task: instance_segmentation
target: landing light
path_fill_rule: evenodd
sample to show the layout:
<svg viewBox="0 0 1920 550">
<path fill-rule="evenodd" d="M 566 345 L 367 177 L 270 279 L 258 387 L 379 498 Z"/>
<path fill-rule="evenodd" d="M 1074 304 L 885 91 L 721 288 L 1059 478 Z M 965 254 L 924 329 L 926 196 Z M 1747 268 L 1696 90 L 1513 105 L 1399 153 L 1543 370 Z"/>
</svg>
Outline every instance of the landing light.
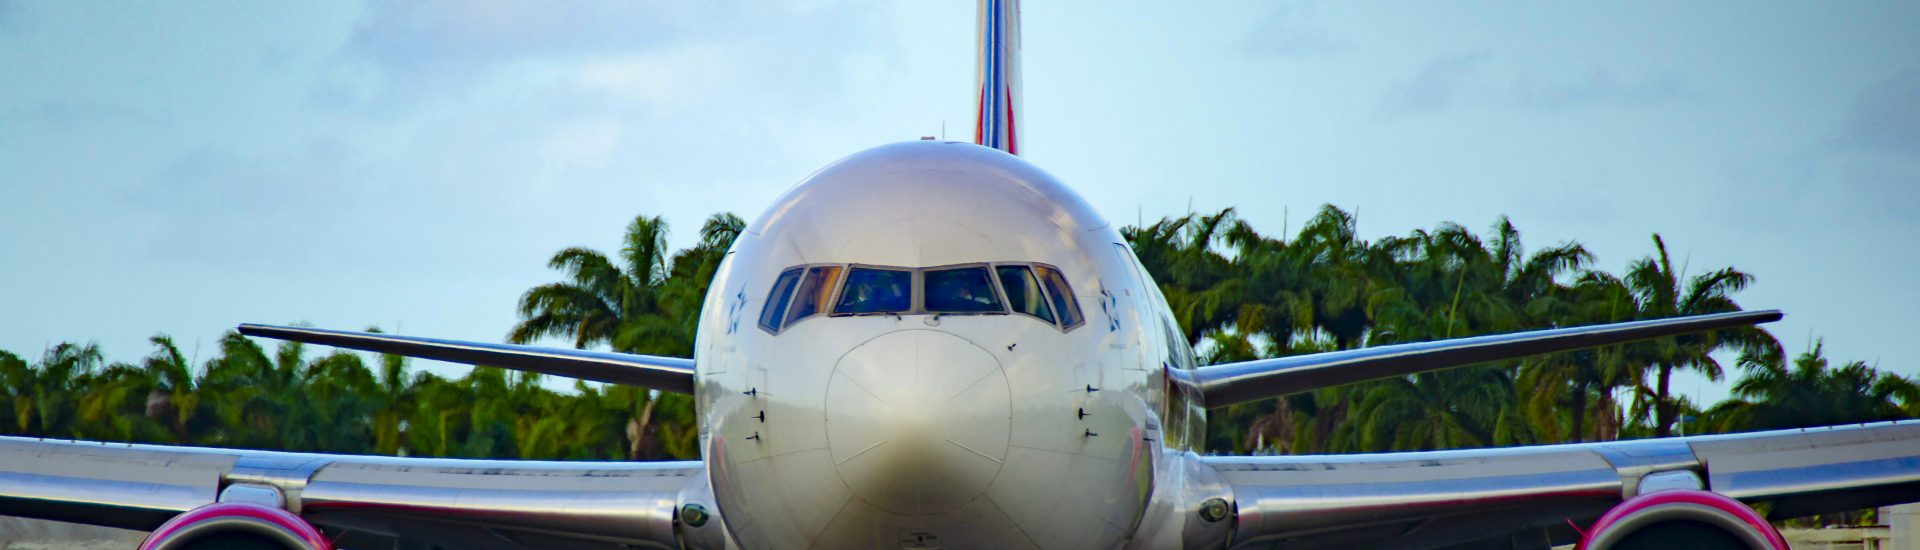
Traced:
<svg viewBox="0 0 1920 550">
<path fill-rule="evenodd" d="M 1199 509 L 1199 514 L 1201 518 L 1208 522 L 1218 522 L 1227 518 L 1229 511 L 1229 506 L 1224 499 L 1216 497 L 1203 502 Z"/>
<path fill-rule="evenodd" d="M 689 503 L 682 508 L 680 515 L 682 522 L 692 527 L 702 527 L 709 520 L 709 515 L 702 505 L 695 503 Z"/>
</svg>

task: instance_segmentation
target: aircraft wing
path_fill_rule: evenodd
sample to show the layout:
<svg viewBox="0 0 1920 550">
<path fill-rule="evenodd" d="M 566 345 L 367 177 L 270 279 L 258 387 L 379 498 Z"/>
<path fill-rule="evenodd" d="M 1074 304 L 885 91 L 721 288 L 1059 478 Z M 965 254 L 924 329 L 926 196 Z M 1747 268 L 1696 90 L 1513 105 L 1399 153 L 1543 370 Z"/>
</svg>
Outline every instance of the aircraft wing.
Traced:
<svg viewBox="0 0 1920 550">
<path fill-rule="evenodd" d="M 462 341 L 310 328 L 251 324 L 243 324 L 238 327 L 240 334 L 460 363 L 490 366 L 689 394 L 693 393 L 695 363 L 692 359 Z"/>
<path fill-rule="evenodd" d="M 1577 541 L 1572 525 L 1584 529 L 1611 507 L 1638 494 L 1672 488 L 1704 489 L 1756 505 L 1775 519 L 1920 501 L 1920 423 L 1903 422 L 1753 433 L 1512 448 L 1348 455 L 1231 457 L 1199 457 L 1230 491 L 1236 519 L 1232 539 L 1235 548 L 1428 548 L 1451 547 L 1543 548 Z"/>
<path fill-rule="evenodd" d="M 1644 339 L 1777 321 L 1784 315 L 1778 310 L 1725 313 L 1502 334 L 1373 347 L 1207 366 L 1192 370 L 1189 382 L 1197 387 L 1207 407 L 1219 407 L 1342 384 L 1451 368 L 1472 364 L 1621 343 Z"/>
<path fill-rule="evenodd" d="M 353 547 L 399 547 L 396 543 L 423 543 L 445 548 L 550 548 L 554 547 L 677 548 L 675 510 L 682 491 L 705 488 L 702 462 L 585 462 L 434 459 L 313 454 L 45 440 L 0 436 L 0 514 L 150 531 L 177 515 L 214 502 L 249 502 L 287 510 L 315 526 L 338 545 Z"/>
</svg>

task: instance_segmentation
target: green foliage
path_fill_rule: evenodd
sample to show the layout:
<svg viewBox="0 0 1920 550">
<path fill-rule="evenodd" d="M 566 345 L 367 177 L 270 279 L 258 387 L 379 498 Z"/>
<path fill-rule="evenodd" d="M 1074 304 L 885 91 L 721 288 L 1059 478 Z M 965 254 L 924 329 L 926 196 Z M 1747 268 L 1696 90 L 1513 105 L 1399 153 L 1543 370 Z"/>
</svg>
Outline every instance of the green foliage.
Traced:
<svg viewBox="0 0 1920 550">
<path fill-rule="evenodd" d="M 1592 254 L 1574 241 L 1528 252 L 1515 225 L 1501 217 L 1484 237 L 1452 222 L 1373 242 L 1358 239 L 1354 215 L 1327 205 L 1292 237 L 1262 235 L 1227 211 L 1165 219 L 1122 231 L 1163 291 L 1204 362 L 1225 362 L 1367 346 L 1740 310 L 1732 296 L 1752 282 L 1753 276 L 1727 266 L 1689 277 L 1674 265 L 1663 240 L 1655 234 L 1653 254 L 1630 263 L 1624 278 L 1594 268 Z M 1335 387 L 1212 411 L 1207 441 L 1211 451 L 1297 453 L 1390 451 L 1582 441 L 1669 435 L 1683 418 L 1714 418 L 1712 423 L 1693 422 L 1693 431 L 1762 429 L 1788 425 L 1766 418 L 1812 418 L 1845 423 L 1920 413 L 1920 387 L 1903 378 L 1854 368 L 1788 371 L 1745 367 L 1759 379 L 1742 379 L 1739 399 L 1701 412 L 1669 390 L 1672 372 L 1691 369 L 1717 380 L 1722 371 L 1715 354 L 1735 350 L 1756 358 L 1780 356 L 1779 346 L 1765 330 L 1748 327 L 1666 338 Z M 1794 375 L 1794 393 L 1768 384 Z M 1793 411 L 1826 410 L 1818 416 Z"/>
<path fill-rule="evenodd" d="M 32 361 L 0 350 L 0 434 L 306 451 L 447 457 L 609 460 L 691 458 L 699 453 L 691 396 L 580 382 L 569 393 L 548 390 L 537 375 L 481 367 L 454 379 L 411 370 L 403 357 L 334 352 L 317 357 L 300 343 L 262 343 L 229 332 L 213 357 L 195 366 L 166 334 L 152 337 L 153 352 L 138 363 L 109 363 L 93 344 L 57 344 Z M 1372 242 L 1358 238 L 1355 215 L 1328 205 L 1290 237 L 1259 234 L 1230 209 L 1122 229 L 1206 364 L 1406 342 L 1739 310 L 1733 296 L 1754 278 L 1729 266 L 1688 277 L 1656 234 L 1652 254 L 1631 263 L 1622 277 L 1596 269 L 1586 248 L 1572 242 L 1528 252 L 1518 229 L 1502 217 L 1485 236 L 1451 222 Z M 1213 410 L 1205 442 L 1211 452 L 1254 453 L 1368 452 L 1603 440 L 1685 433 L 1770 429 L 1902 418 L 1920 414 L 1920 383 L 1854 362 L 1832 368 L 1818 343 L 1787 365 L 1779 345 L 1763 330 L 1746 327 L 1335 387 Z M 548 262 L 561 279 L 529 289 L 517 303 L 521 319 L 507 334 L 517 344 L 555 337 L 577 347 L 604 346 L 622 352 L 690 356 L 707 286 L 745 222 L 729 213 L 706 219 L 694 247 L 669 252 L 667 224 L 658 217 L 636 217 L 614 255 L 579 247 L 560 250 Z M 1724 371 L 1714 355 L 1740 352 L 1734 398 L 1702 409 L 1669 392 L 1671 373 L 1689 369 L 1716 378 Z"/>
<path fill-rule="evenodd" d="M 64 343 L 47 350 L 36 362 L 0 350 L 0 434 L 46 437 L 342 453 L 484 458 L 629 460 L 697 457 L 697 429 L 689 396 L 578 382 L 572 392 L 555 392 L 540 385 L 540 376 L 480 366 L 457 380 L 411 371 L 404 357 L 380 354 L 370 363 L 360 354 L 338 350 L 315 358 L 303 344 L 280 341 L 271 349 L 231 331 L 220 340 L 218 354 L 195 368 L 166 334 L 152 337 L 154 351 L 139 364 L 107 363 L 96 346 Z M 563 281 L 532 288 L 520 301 L 521 320 L 508 336 L 514 343 L 559 336 L 578 346 L 609 345 L 619 351 L 680 356 L 691 354 L 699 310 L 710 280 L 745 222 L 729 213 L 708 218 L 694 247 L 668 254 L 666 224 L 658 218 L 640 217 L 629 226 L 616 260 L 591 249 L 569 248 L 556 253 L 549 265 L 563 274 Z"/>
<path fill-rule="evenodd" d="M 1920 406 L 1920 388 L 1912 380 L 1875 369 L 1860 361 L 1851 362 L 1836 368 L 1829 365 L 1821 343 L 1815 342 L 1810 350 L 1804 352 L 1787 365 L 1775 354 L 1743 354 L 1738 361 L 1744 375 L 1734 385 L 1734 397 L 1709 409 L 1698 423 L 1704 428 L 1713 431 L 1745 431 L 1795 428 L 1899 419 L 1912 416 L 1914 406 Z"/>
</svg>

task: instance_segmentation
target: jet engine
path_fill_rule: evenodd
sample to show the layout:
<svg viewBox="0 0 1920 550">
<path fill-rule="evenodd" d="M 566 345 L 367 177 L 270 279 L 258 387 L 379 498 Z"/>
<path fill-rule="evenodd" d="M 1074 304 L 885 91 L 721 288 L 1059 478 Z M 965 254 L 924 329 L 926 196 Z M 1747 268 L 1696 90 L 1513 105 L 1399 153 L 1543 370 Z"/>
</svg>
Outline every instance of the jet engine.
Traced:
<svg viewBox="0 0 1920 550">
<path fill-rule="evenodd" d="M 1613 507 L 1586 531 L 1578 550 L 1597 550 L 1668 548 L 1690 550 L 1726 549 L 1789 550 L 1786 540 L 1764 517 L 1739 501 L 1708 491 L 1686 489 L 1662 491 L 1640 495 Z"/>
<path fill-rule="evenodd" d="M 320 532 L 304 520 L 283 510 L 251 503 L 226 502 L 206 505 L 180 514 L 156 529 L 140 546 L 139 550 L 183 550 L 229 548 L 256 550 L 331 550 L 332 546 Z"/>
</svg>

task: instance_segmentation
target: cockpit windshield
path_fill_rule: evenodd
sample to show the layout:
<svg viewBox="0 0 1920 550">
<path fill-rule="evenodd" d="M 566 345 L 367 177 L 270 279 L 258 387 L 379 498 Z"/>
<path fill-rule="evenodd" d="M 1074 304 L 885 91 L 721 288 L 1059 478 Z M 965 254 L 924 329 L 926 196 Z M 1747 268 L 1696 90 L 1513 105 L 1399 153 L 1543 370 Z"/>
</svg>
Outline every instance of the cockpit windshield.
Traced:
<svg viewBox="0 0 1920 550">
<path fill-rule="evenodd" d="M 817 316 L 900 315 L 951 315 L 1019 313 L 1063 331 L 1072 331 L 1083 322 L 1077 300 L 1061 271 L 1051 266 L 1027 262 L 995 262 L 955 266 L 927 268 L 890 267 L 837 264 L 796 266 L 782 271 L 772 283 L 760 316 L 761 328 L 778 335 L 799 321 Z"/>
<path fill-rule="evenodd" d="M 1036 317 L 1050 323 L 1054 322 L 1054 317 L 1038 282 L 1029 267 L 1024 265 L 1002 265 L 995 268 L 1007 299 L 1013 311 Z"/>
<path fill-rule="evenodd" d="M 925 306 L 927 311 L 933 313 L 1004 313 L 1004 309 L 995 291 L 987 269 L 983 267 L 967 267 L 954 269 L 930 270 L 925 272 Z"/>
<path fill-rule="evenodd" d="M 911 290 L 912 284 L 912 271 L 855 267 L 851 269 L 833 313 L 837 315 L 880 314 L 895 314 L 909 312 L 912 308 Z"/>
</svg>

